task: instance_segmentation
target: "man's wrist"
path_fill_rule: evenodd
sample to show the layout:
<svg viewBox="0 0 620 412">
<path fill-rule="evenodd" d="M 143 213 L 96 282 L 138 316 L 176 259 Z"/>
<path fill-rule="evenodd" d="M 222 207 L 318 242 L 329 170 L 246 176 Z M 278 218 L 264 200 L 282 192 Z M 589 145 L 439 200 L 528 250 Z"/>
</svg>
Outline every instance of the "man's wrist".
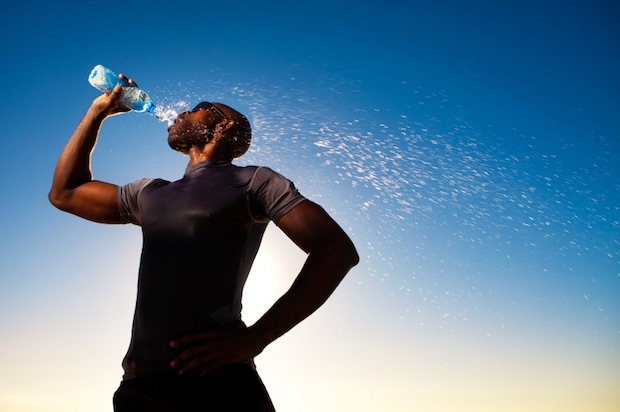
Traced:
<svg viewBox="0 0 620 412">
<path fill-rule="evenodd" d="M 105 109 L 100 107 L 96 104 L 92 104 L 87 111 L 85 116 L 86 120 L 88 120 L 93 122 L 102 123 L 108 116 Z"/>
<path fill-rule="evenodd" d="M 261 351 L 266 347 L 274 340 L 267 331 L 263 330 L 259 324 L 255 324 L 249 327 L 248 326 L 248 331 L 253 339 L 261 349 Z"/>
</svg>

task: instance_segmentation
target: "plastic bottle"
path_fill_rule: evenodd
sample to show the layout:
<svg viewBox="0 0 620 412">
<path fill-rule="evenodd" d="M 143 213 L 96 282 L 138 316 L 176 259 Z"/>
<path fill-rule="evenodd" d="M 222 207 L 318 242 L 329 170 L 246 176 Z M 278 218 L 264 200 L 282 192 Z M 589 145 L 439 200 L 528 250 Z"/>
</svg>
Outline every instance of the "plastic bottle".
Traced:
<svg viewBox="0 0 620 412">
<path fill-rule="evenodd" d="M 102 92 L 110 93 L 117 84 L 122 85 L 122 89 L 121 103 L 130 109 L 137 112 L 146 112 L 151 114 L 155 114 L 155 106 L 151 101 L 147 93 L 137 87 L 128 85 L 125 81 L 121 80 L 113 71 L 101 65 L 97 65 L 93 69 L 90 74 L 88 79 L 91 85 Z"/>
</svg>

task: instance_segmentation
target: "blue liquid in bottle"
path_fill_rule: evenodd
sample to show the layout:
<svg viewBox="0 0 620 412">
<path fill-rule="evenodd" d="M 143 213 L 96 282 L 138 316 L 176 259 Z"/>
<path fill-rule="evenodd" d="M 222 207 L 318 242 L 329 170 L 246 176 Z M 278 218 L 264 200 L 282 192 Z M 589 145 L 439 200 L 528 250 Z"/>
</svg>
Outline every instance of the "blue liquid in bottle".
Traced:
<svg viewBox="0 0 620 412">
<path fill-rule="evenodd" d="M 88 79 L 91 85 L 102 92 L 110 93 L 117 84 L 122 85 L 122 89 L 121 103 L 130 109 L 137 112 L 146 112 L 150 114 L 155 114 L 155 106 L 151 101 L 147 93 L 137 87 L 133 86 L 122 80 L 111 70 L 101 65 L 97 65 L 93 69 L 90 74 Z"/>
</svg>

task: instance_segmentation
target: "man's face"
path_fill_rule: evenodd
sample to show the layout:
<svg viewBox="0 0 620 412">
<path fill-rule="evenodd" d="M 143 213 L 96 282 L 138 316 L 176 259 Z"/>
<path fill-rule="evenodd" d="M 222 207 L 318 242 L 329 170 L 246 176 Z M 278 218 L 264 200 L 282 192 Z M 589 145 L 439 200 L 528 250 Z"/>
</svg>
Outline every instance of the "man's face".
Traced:
<svg viewBox="0 0 620 412">
<path fill-rule="evenodd" d="M 199 104 L 196 108 L 191 111 L 185 111 L 178 115 L 173 125 L 168 128 L 168 142 L 171 148 L 186 154 L 193 145 L 203 146 L 211 140 L 217 124 L 225 120 L 217 110 L 209 110 Z"/>
</svg>

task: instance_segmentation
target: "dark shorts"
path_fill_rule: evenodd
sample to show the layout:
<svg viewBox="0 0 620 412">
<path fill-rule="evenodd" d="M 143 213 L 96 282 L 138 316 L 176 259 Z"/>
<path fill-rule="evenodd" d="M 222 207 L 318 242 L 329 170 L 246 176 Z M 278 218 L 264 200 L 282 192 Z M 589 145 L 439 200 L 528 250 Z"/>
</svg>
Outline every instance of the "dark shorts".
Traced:
<svg viewBox="0 0 620 412">
<path fill-rule="evenodd" d="M 248 364 L 227 366 L 206 377 L 195 376 L 179 376 L 174 372 L 124 380 L 114 395 L 113 402 L 115 412 L 259 412 L 273 412 L 274 408 L 269 396 L 257 372 Z"/>
</svg>

